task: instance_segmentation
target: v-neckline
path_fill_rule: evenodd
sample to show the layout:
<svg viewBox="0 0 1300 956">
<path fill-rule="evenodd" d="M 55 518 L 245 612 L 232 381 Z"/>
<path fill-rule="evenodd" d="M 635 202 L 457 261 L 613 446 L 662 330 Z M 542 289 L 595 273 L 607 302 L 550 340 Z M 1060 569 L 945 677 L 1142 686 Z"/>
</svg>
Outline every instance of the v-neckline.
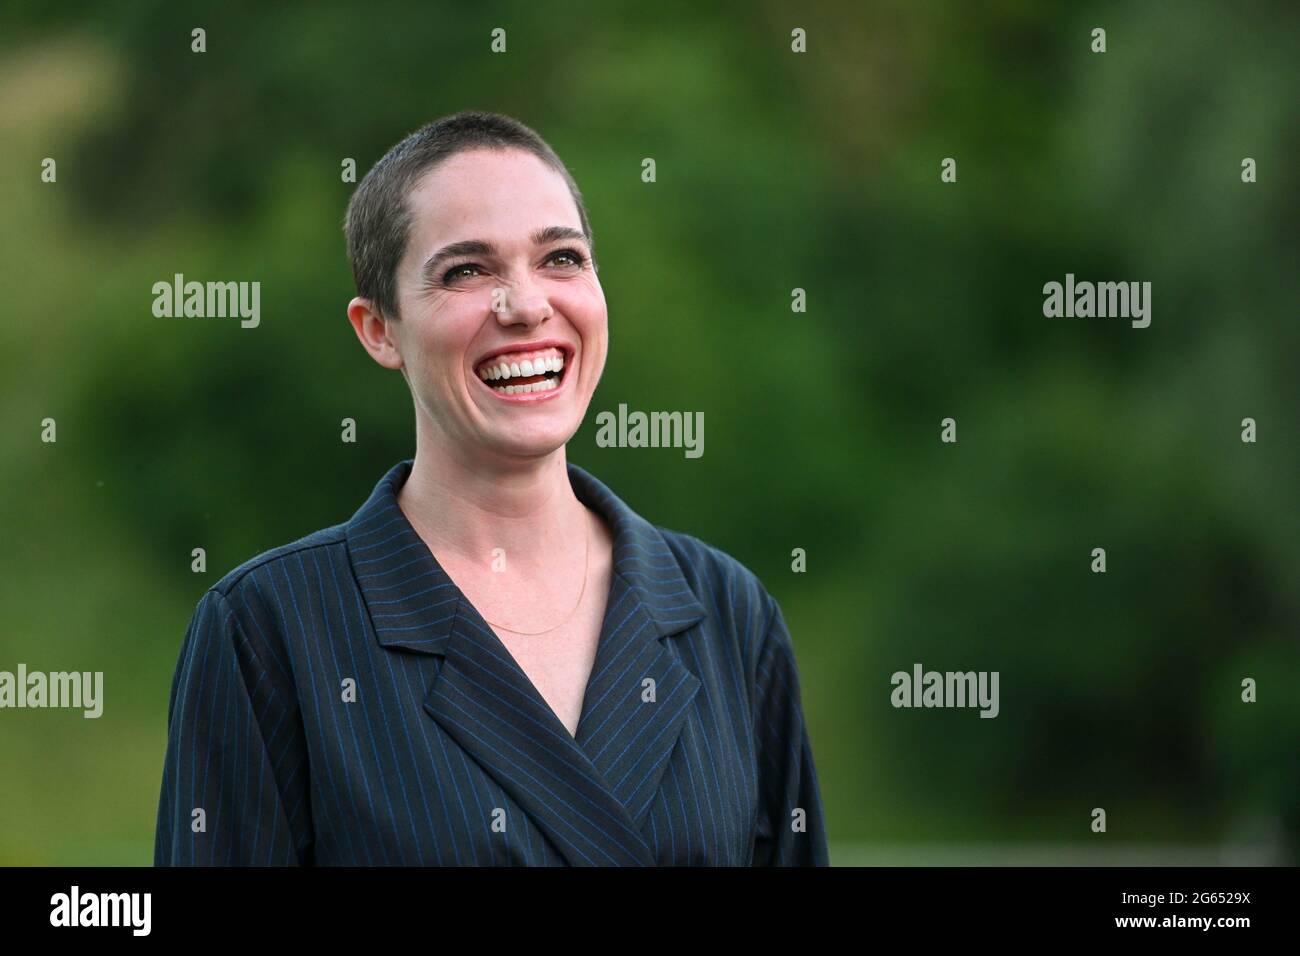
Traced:
<svg viewBox="0 0 1300 956">
<path fill-rule="evenodd" d="M 594 574 L 608 581 L 603 589 L 604 596 L 599 617 L 600 622 L 591 656 L 591 663 L 583 680 L 583 691 L 575 730 L 571 731 L 540 689 L 516 654 L 457 585 L 465 606 L 471 608 L 515 668 L 538 702 L 542 704 L 569 738 L 579 745 L 584 723 L 590 708 L 593 685 L 601 665 L 602 648 L 607 642 L 610 626 L 611 599 L 617 590 L 616 581 L 617 573 L 614 566 L 615 532 L 606 518 L 588 503 L 581 502 L 601 528 L 599 547 L 601 558 Z M 590 590 L 593 571 L 589 565 L 587 586 Z M 584 592 L 583 604 L 591 598 Z"/>
</svg>

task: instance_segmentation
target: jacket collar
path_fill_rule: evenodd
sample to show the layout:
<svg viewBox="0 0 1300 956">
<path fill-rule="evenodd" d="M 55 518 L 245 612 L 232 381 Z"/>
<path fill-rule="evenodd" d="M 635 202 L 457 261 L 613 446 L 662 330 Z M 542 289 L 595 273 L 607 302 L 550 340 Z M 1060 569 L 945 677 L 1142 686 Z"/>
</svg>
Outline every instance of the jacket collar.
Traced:
<svg viewBox="0 0 1300 956">
<path fill-rule="evenodd" d="M 423 699 L 423 708 L 515 801 L 572 865 L 652 865 L 657 861 L 646 827 L 654 798 L 702 684 L 667 638 L 697 624 L 706 614 L 663 534 L 631 509 L 593 476 L 570 462 L 567 471 L 576 496 L 607 519 L 614 537 L 613 570 L 601 632 L 575 736 L 570 734 L 490 627 L 442 568 L 401 511 L 395 498 L 413 467 L 409 459 L 391 468 L 346 526 L 349 556 L 379 643 L 391 652 L 443 656 Z"/>
<path fill-rule="evenodd" d="M 428 653 L 443 653 L 462 603 L 469 603 L 423 542 L 397 503 L 397 495 L 411 472 L 413 459 L 398 462 L 379 480 L 368 499 L 345 525 L 350 559 L 381 645 Z M 567 466 L 571 484 L 578 499 L 605 518 L 613 534 L 613 573 L 626 581 L 653 622 L 653 638 L 677 633 L 703 619 L 705 612 L 660 531 L 634 511 L 591 473 L 570 462 Z"/>
</svg>

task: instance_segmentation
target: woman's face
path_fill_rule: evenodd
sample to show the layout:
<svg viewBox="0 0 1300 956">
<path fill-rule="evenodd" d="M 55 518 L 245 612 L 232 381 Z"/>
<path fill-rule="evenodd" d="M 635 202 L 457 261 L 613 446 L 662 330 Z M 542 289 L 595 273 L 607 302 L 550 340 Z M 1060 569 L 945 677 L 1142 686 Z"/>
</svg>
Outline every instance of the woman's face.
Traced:
<svg viewBox="0 0 1300 956">
<path fill-rule="evenodd" d="M 387 325 L 421 413 L 457 453 L 472 459 L 487 451 L 503 457 L 528 458 L 546 455 L 565 444 L 580 427 L 603 370 L 607 352 L 607 309 L 575 203 L 563 177 L 530 153 L 520 150 L 474 149 L 457 153 L 423 176 L 408 199 L 413 218 L 407 248 L 396 275 L 400 319 Z M 498 377 L 505 365 L 511 377 Z"/>
</svg>

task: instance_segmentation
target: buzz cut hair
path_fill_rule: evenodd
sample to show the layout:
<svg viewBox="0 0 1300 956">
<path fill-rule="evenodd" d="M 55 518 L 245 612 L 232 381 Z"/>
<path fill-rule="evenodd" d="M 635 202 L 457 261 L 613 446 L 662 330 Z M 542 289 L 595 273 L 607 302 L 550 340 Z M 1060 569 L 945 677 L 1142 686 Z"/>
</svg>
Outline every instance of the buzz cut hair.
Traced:
<svg viewBox="0 0 1300 956">
<path fill-rule="evenodd" d="M 369 300 L 384 318 L 398 319 L 396 269 L 406 251 L 412 220 L 409 198 L 421 176 L 459 152 L 477 148 L 500 150 L 520 149 L 539 158 L 563 177 L 576 204 L 582 231 L 594 255 L 594 242 L 582 194 L 564 163 L 542 137 L 520 121 L 498 113 L 466 110 L 427 123 L 392 147 L 361 180 L 348 203 L 344 223 L 347 250 L 358 295 Z"/>
</svg>

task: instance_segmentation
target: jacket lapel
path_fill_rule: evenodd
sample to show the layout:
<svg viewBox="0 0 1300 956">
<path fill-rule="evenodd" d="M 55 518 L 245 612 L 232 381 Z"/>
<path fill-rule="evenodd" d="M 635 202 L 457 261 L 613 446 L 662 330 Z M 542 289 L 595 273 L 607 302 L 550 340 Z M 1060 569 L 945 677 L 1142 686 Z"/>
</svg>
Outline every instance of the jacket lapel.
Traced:
<svg viewBox="0 0 1300 956">
<path fill-rule="evenodd" d="M 489 626 L 441 568 L 396 504 L 396 495 L 412 468 L 409 459 L 392 468 L 347 526 L 350 556 L 379 644 L 393 651 L 443 655 L 444 661 L 426 695 L 423 708 L 520 805 L 572 865 L 654 865 L 655 855 L 641 829 L 701 681 L 681 662 L 670 638 L 698 622 L 705 614 L 662 535 L 587 472 L 569 463 L 570 481 L 578 498 L 607 518 L 614 536 L 613 574 L 602 629 L 576 735 L 572 737 Z"/>
<path fill-rule="evenodd" d="M 610 604 L 587 691 L 576 739 L 605 780 L 612 793 L 628 811 L 639 831 L 647 814 L 700 683 L 664 641 L 632 587 L 620 575 L 611 588 Z"/>
</svg>

